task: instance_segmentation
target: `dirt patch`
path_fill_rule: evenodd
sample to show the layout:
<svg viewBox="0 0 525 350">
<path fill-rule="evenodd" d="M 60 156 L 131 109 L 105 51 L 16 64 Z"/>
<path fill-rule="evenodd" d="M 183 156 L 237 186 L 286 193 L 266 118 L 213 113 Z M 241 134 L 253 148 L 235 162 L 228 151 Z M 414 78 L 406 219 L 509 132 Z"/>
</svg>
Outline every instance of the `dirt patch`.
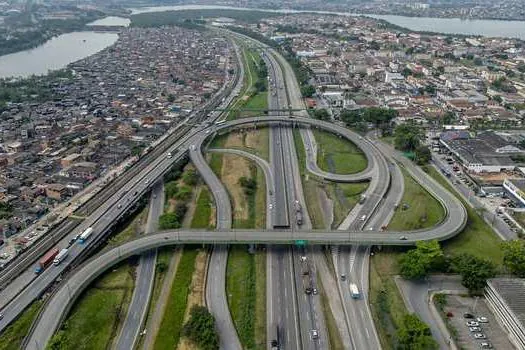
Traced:
<svg viewBox="0 0 525 350">
<path fill-rule="evenodd" d="M 261 150 L 263 147 L 262 143 L 263 143 L 262 137 L 262 133 L 258 130 L 252 130 L 254 131 L 250 131 L 246 132 L 245 142 L 245 146 L 252 149 Z"/>
<path fill-rule="evenodd" d="M 206 270 L 208 255 L 207 251 L 200 251 L 196 257 L 195 266 L 195 270 L 193 275 L 187 302 L 187 307 L 184 318 L 184 322 L 188 321 L 190 309 L 195 305 L 204 306 L 205 290 L 205 286 Z M 182 338 L 177 347 L 178 350 L 198 350 L 198 347 L 185 338 Z"/>
<path fill-rule="evenodd" d="M 242 157 L 228 154 L 223 154 L 223 164 L 221 174 L 222 174 L 221 178 L 227 189 L 232 200 L 233 214 L 235 220 L 247 220 L 249 216 L 248 204 L 246 196 L 242 188 L 238 183 L 239 179 L 243 176 L 249 178 L 251 177 L 250 165 L 249 161 Z"/>
<path fill-rule="evenodd" d="M 225 142 L 224 147 L 227 148 L 243 147 L 244 145 L 244 136 L 242 132 L 233 132 L 235 133 L 230 133 L 228 137 Z"/>
<path fill-rule="evenodd" d="M 199 196 L 202 189 L 202 186 L 196 186 L 192 192 L 192 197 L 188 203 L 187 206 L 188 208 L 183 221 L 182 226 L 182 227 L 186 228 L 190 228 L 191 226 L 191 222 L 193 218 L 196 208 L 196 201 Z"/>
</svg>

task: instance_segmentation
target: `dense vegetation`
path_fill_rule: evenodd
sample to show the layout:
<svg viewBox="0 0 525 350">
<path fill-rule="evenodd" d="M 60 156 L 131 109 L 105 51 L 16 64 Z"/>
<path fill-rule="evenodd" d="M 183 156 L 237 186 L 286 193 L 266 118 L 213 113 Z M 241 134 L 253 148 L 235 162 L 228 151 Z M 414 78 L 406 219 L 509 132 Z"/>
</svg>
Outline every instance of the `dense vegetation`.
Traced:
<svg viewBox="0 0 525 350">
<path fill-rule="evenodd" d="M 402 277 L 410 279 L 421 279 L 427 276 L 431 272 L 459 273 L 462 278 L 462 284 L 473 294 L 480 293 L 486 284 L 486 280 L 495 276 L 496 272 L 496 266 L 488 260 L 467 253 L 445 256 L 437 241 L 421 241 L 416 243 L 416 248 L 409 251 L 402 256 L 399 262 Z"/>
<path fill-rule="evenodd" d="M 0 55 L 8 54 L 33 48 L 41 44 L 55 36 L 66 33 L 84 29 L 86 24 L 100 18 L 105 17 L 104 13 L 97 11 L 86 11 L 79 19 L 51 20 L 44 20 L 38 23 L 35 28 L 33 23 L 29 20 L 25 21 L 25 17 L 32 15 L 29 13 L 23 13 L 8 20 L 16 27 L 29 28 L 25 31 L 17 31 L 14 36 L 6 29 L 0 30 Z"/>
<path fill-rule="evenodd" d="M 193 306 L 190 312 L 190 318 L 184 326 L 182 331 L 184 336 L 188 338 L 197 345 L 199 349 L 206 350 L 212 350 L 219 349 L 219 337 L 215 327 L 215 321 L 214 316 L 210 313 L 206 307 L 200 306 Z"/>
<path fill-rule="evenodd" d="M 350 126 L 359 130 L 366 131 L 368 123 L 371 123 L 382 130 L 383 135 L 390 134 L 390 129 L 391 121 L 398 116 L 398 112 L 394 109 L 374 107 L 364 108 L 356 110 L 343 110 L 340 115 L 341 120 Z"/>
<path fill-rule="evenodd" d="M 422 145 L 422 141 L 425 137 L 425 134 L 422 128 L 414 124 L 403 124 L 396 127 L 394 131 L 394 139 L 395 147 L 400 150 L 406 152 L 413 152 L 414 156 L 413 157 L 417 164 L 421 165 L 426 164 L 430 161 L 431 157 L 430 149 L 426 146 Z"/>
<path fill-rule="evenodd" d="M 192 10 L 170 11 L 136 14 L 131 16 L 131 26 L 148 27 L 157 27 L 171 25 L 179 25 L 183 23 L 189 24 L 200 25 L 205 24 L 200 18 L 211 18 L 224 17 L 231 18 L 244 23 L 255 23 L 264 18 L 274 17 L 282 14 L 260 11 L 248 11 L 228 9 L 201 9 L 199 10 Z"/>
</svg>

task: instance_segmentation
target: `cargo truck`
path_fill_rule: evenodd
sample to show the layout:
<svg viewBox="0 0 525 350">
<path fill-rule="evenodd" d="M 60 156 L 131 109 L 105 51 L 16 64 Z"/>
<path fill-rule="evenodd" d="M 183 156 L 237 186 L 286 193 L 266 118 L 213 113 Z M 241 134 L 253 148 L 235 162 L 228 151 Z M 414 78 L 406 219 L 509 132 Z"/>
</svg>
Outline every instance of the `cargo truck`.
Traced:
<svg viewBox="0 0 525 350">
<path fill-rule="evenodd" d="M 88 227 L 87 229 L 83 231 L 79 238 L 79 243 L 82 244 L 90 237 L 93 232 L 93 231 L 92 227 Z"/>
<path fill-rule="evenodd" d="M 57 266 L 64 260 L 65 260 L 68 255 L 68 249 L 62 249 L 56 256 L 53 261 L 53 263 L 56 267 Z"/>
<path fill-rule="evenodd" d="M 38 263 L 38 267 L 35 269 L 35 273 L 38 274 L 40 273 L 50 265 L 52 264 L 55 258 L 59 253 L 59 249 L 58 248 L 54 248 L 49 251 L 40 259 Z"/>
</svg>

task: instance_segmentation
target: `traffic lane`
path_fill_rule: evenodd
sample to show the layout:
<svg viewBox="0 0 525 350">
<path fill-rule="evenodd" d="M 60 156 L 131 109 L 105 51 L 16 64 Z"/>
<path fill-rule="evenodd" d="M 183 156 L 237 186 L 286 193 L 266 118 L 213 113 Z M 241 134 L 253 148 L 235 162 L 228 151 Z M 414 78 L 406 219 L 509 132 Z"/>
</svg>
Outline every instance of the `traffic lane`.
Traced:
<svg viewBox="0 0 525 350">
<path fill-rule="evenodd" d="M 135 286 L 132 297 L 121 332 L 118 339 L 116 348 L 125 350 L 134 348 L 138 339 L 141 327 L 145 319 L 147 308 L 148 307 L 155 274 L 156 254 L 156 249 L 145 253 L 141 255 L 137 268 Z M 145 233 L 148 234 L 157 230 L 158 220 L 163 211 L 164 197 L 164 186 L 162 180 L 154 185 L 150 197 L 150 203 Z"/>
</svg>

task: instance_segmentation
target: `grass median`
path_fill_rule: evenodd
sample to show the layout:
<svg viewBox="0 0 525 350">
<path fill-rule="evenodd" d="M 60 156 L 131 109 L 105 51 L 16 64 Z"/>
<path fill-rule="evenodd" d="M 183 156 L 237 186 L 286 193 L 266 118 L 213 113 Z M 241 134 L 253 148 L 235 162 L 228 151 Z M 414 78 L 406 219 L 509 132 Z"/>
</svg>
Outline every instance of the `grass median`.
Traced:
<svg viewBox="0 0 525 350">
<path fill-rule="evenodd" d="M 423 169 L 431 176 L 459 199 L 465 207 L 468 215 L 467 224 L 463 231 L 452 239 L 443 242 L 442 246 L 446 254 L 455 254 L 468 253 L 491 261 L 501 267 L 503 259 L 503 254 L 500 246 L 501 240 L 487 223 L 483 219 L 463 198 L 443 176 L 433 167 L 428 166 Z"/>
<path fill-rule="evenodd" d="M 42 300 L 37 300 L 30 305 L 19 317 L 4 330 L 0 336 L 0 350 L 16 350 L 21 349 L 21 345 L 31 326 L 33 322 L 36 318 L 42 306 Z"/>
<path fill-rule="evenodd" d="M 343 138 L 328 132 L 317 130 L 313 130 L 318 147 L 318 165 L 322 170 L 337 174 L 351 174 L 363 171 L 367 166 L 367 160 L 363 152 L 353 143 Z"/>
<path fill-rule="evenodd" d="M 52 338 L 48 348 L 53 349 L 103 349 L 110 348 L 117 337 L 121 327 L 121 323 L 125 319 L 134 287 L 134 268 L 129 263 L 125 262 L 109 271 L 91 285 L 80 297 L 73 307 L 70 313 L 58 332 Z"/>
<path fill-rule="evenodd" d="M 404 194 L 402 198 L 400 207 L 396 209 L 395 213 L 388 226 L 388 230 L 413 230 L 432 227 L 441 222 L 445 216 L 445 212 L 440 202 L 431 195 L 403 169 L 401 169 L 404 180 Z"/>
<path fill-rule="evenodd" d="M 164 350 L 165 349 L 174 349 L 179 342 L 184 318 L 189 290 L 195 266 L 195 262 L 198 250 L 190 248 L 185 248 L 182 254 L 171 290 L 169 299 L 155 340 L 154 349 Z"/>
</svg>

